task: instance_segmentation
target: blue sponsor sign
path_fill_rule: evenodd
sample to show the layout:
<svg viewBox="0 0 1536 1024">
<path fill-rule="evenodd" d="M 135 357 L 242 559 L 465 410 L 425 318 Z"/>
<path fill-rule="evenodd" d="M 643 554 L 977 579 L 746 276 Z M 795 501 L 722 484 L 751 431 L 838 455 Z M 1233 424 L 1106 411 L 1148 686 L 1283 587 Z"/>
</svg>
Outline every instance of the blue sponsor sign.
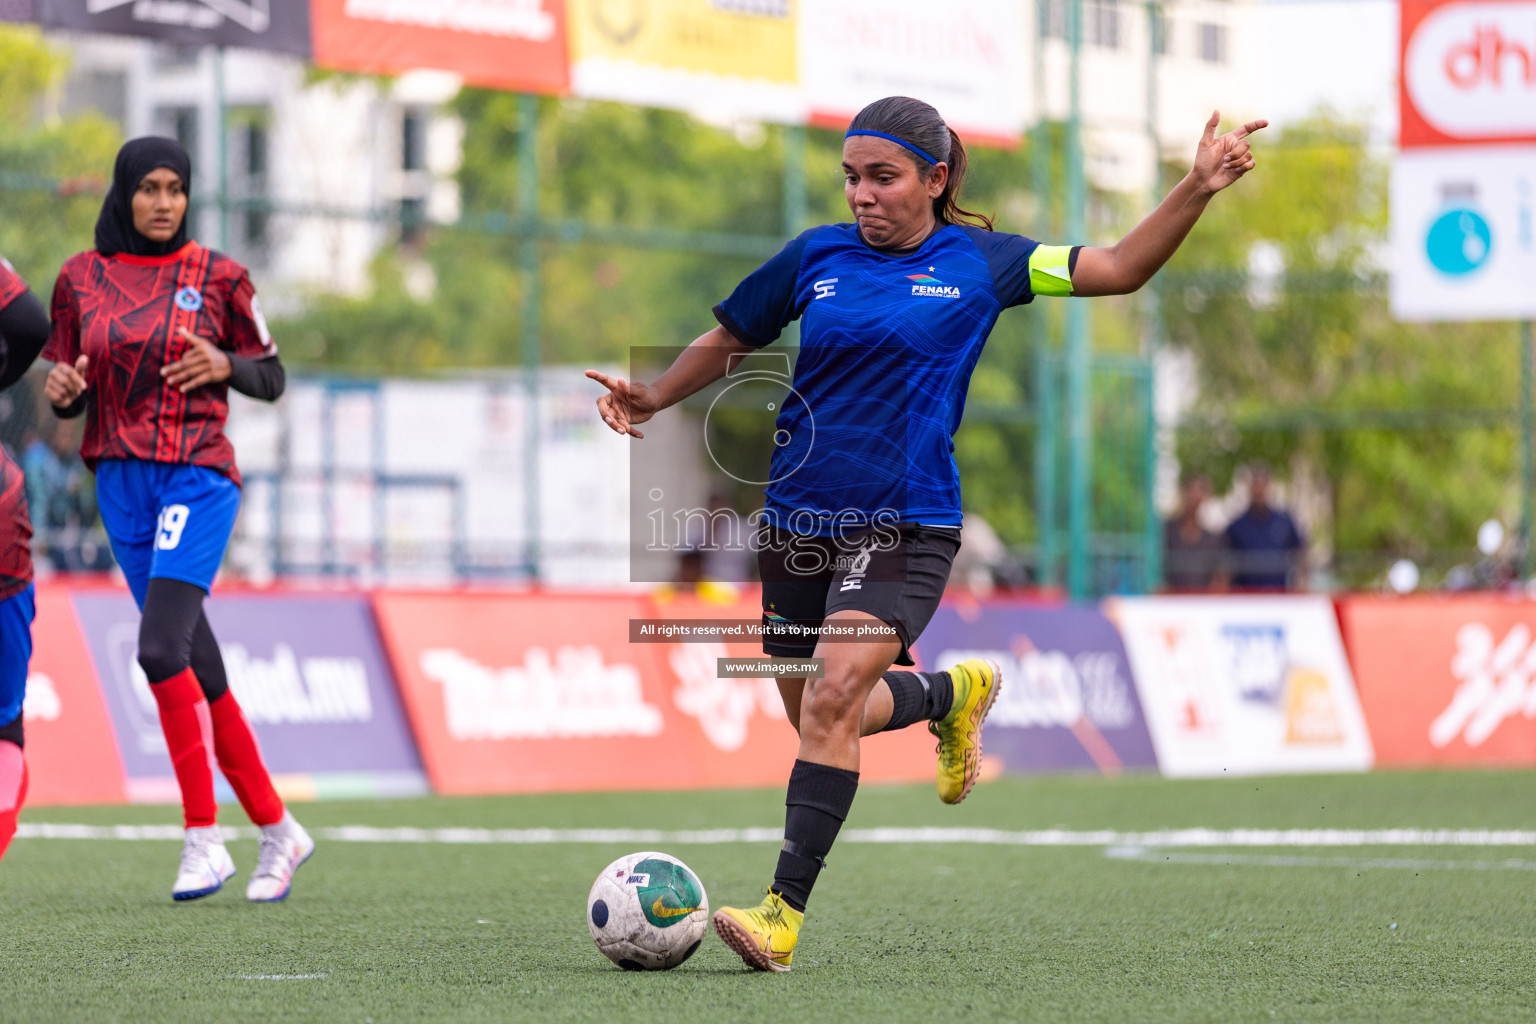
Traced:
<svg viewBox="0 0 1536 1024">
<path fill-rule="evenodd" d="M 1111 774 L 1123 768 L 1156 768 L 1155 753 L 1122 641 L 1114 624 L 1097 608 L 992 605 L 960 609 L 943 605 L 916 645 L 925 667 L 936 670 L 967 658 L 982 657 L 999 663 L 1004 682 L 984 729 L 984 754 L 1001 757 L 1006 771 L 1030 773 L 1091 768 Z"/>
<path fill-rule="evenodd" d="M 426 780 L 366 599 L 352 596 L 239 595 L 213 597 L 205 609 L 220 644 L 230 685 L 257 735 L 265 762 L 285 792 L 308 796 L 367 796 L 426 792 Z M 96 666 L 106 704 L 116 729 L 132 801 L 175 800 L 176 788 L 152 693 L 137 660 L 138 609 L 127 592 L 76 592 L 71 598 Z"/>
</svg>

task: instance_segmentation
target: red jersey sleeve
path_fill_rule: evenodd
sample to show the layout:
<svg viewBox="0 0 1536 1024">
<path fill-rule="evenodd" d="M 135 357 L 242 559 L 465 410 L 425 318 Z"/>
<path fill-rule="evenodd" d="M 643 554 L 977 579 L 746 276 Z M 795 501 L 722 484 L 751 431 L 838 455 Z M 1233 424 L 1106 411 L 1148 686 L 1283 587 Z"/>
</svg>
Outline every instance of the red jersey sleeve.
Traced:
<svg viewBox="0 0 1536 1024">
<path fill-rule="evenodd" d="M 61 272 L 56 282 L 51 305 L 52 333 L 40 357 L 53 362 L 74 364 L 81 353 L 79 304 L 67 272 Z"/>
<path fill-rule="evenodd" d="M 14 268 L 4 257 L 0 255 L 0 308 L 3 308 L 27 291 L 28 287 L 26 283 L 16 272 Z"/>
<path fill-rule="evenodd" d="M 242 270 L 232 287 L 228 307 L 228 324 L 223 347 L 237 355 L 249 358 L 263 358 L 277 354 L 277 347 L 271 336 L 248 273 Z"/>
</svg>

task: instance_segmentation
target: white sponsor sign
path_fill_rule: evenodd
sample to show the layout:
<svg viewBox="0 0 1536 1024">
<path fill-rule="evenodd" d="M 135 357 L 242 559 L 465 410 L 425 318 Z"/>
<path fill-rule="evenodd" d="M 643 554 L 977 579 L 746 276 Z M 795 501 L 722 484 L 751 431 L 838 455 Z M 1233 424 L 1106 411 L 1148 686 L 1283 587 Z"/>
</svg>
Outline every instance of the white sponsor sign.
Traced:
<svg viewBox="0 0 1536 1024">
<path fill-rule="evenodd" d="M 1402 320 L 1467 320 L 1536 318 L 1536 149 L 1535 145 L 1417 149 L 1401 152 L 1394 165 L 1391 186 L 1392 312 Z"/>
<path fill-rule="evenodd" d="M 1025 128 L 1025 5 L 1012 0 L 949 0 L 938 6 L 930 0 L 890 0 L 876 5 L 863 0 L 801 0 L 798 43 L 801 85 L 814 120 L 845 122 L 871 101 L 894 94 L 919 97 L 932 104 L 961 135 L 1015 140 Z"/>
<path fill-rule="evenodd" d="M 1456 634 L 1456 649 L 1449 668 L 1458 685 L 1446 709 L 1431 722 L 1428 735 L 1433 746 L 1443 748 L 1459 737 L 1470 747 L 1477 747 L 1490 738 L 1507 719 L 1515 717 L 1536 718 L 1536 647 L 1531 630 L 1524 622 L 1516 625 L 1497 643 L 1493 631 L 1483 623 L 1475 622 L 1462 626 Z"/>
<path fill-rule="evenodd" d="M 721 678 L 718 674 L 718 660 L 731 654 L 725 644 L 717 643 L 687 643 L 673 645 L 668 661 L 679 683 L 673 692 L 674 703 L 681 712 L 697 720 L 709 743 L 723 751 L 736 751 L 745 744 L 752 719 L 761 713 L 764 718 L 783 720 L 787 717 L 776 682 L 770 678 Z"/>
<path fill-rule="evenodd" d="M 1414 28 L 1403 53 L 1403 85 L 1410 101 L 1429 126 L 1453 139 L 1480 140 L 1494 138 L 1536 137 L 1536 2 L 1459 2 L 1438 7 Z"/>
<path fill-rule="evenodd" d="M 1366 770 L 1373 762 L 1372 747 L 1331 604 L 1326 598 L 1296 597 L 1131 598 L 1113 600 L 1108 610 L 1121 629 L 1162 773 L 1179 777 Z"/>
<path fill-rule="evenodd" d="M 364 723 L 373 720 L 373 710 L 366 668 L 361 658 L 348 656 L 299 658 L 288 644 L 276 643 L 270 658 L 252 653 L 243 643 L 220 643 L 228 684 L 249 721 L 254 724 L 278 724 L 287 723 L 322 724 Z M 145 721 L 153 722 L 159 711 L 144 669 L 137 662 L 137 644 L 124 649 L 127 673 L 138 707 Z M 165 749 L 162 737 L 148 729 L 152 749 Z"/>
<path fill-rule="evenodd" d="M 639 670 L 631 664 L 605 664 L 601 651 L 594 647 L 561 646 L 552 654 L 541 646 L 528 647 L 522 665 L 493 668 L 479 663 L 455 648 L 439 648 L 422 651 L 419 662 L 424 676 L 442 684 L 447 731 L 456 740 L 546 739 L 660 735 L 665 722 L 659 709 L 645 702 Z"/>
<path fill-rule="evenodd" d="M 59 719 L 63 711 L 61 699 L 58 694 L 56 686 L 51 677 L 44 673 L 38 672 L 29 675 L 26 681 L 23 709 L 23 719 L 28 722 L 37 720 L 53 722 Z"/>
</svg>

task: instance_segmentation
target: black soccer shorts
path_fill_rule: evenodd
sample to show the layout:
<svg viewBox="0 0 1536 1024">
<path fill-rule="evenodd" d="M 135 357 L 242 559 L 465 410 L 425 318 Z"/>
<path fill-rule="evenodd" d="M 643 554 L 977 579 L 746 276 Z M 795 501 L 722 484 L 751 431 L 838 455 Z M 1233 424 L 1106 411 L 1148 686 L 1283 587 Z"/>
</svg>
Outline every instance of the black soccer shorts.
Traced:
<svg viewBox="0 0 1536 1024">
<path fill-rule="evenodd" d="M 764 651 L 769 656 L 807 658 L 814 654 L 818 631 L 827 616 L 839 611 L 857 610 L 868 614 L 894 628 L 903 647 L 895 664 L 913 665 L 910 649 L 933 616 L 944 593 L 952 564 L 961 544 L 959 530 L 908 524 L 871 527 L 840 538 L 799 535 L 766 525 L 759 536 L 759 564 L 762 583 Z"/>
</svg>

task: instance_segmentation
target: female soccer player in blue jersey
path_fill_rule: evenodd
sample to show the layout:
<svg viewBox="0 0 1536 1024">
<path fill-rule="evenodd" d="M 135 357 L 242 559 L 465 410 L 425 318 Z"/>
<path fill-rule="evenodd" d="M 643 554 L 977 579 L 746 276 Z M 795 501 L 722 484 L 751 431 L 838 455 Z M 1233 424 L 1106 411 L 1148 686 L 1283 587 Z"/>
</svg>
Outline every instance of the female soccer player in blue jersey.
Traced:
<svg viewBox="0 0 1536 1024">
<path fill-rule="evenodd" d="M 229 388 L 269 401 L 281 396 L 285 376 L 245 267 L 190 240 L 185 217 L 191 185 L 191 160 L 177 141 L 142 137 L 122 146 L 95 231 L 96 248 L 66 260 L 54 289 L 52 337 L 43 355 L 55 362 L 44 389 L 58 416 L 88 414 L 81 455 L 96 472 L 98 506 L 118 563 L 142 612 L 137 656 L 150 684 L 182 798 L 186 833 L 173 899 L 192 899 L 216 893 L 235 870 L 216 823 L 213 770 L 215 760 L 261 835 L 257 866 L 247 888 L 247 899 L 266 902 L 286 898 L 294 871 L 312 854 L 314 843 L 283 805 L 264 765 L 254 734 L 228 684 L 222 656 L 202 609 L 236 521 L 241 483 L 225 428 Z"/>
<path fill-rule="evenodd" d="M 909 649 L 935 612 L 960 542 L 961 502 L 951 437 L 960 424 L 969 376 L 1001 311 L 1042 296 L 1092 296 L 1135 292 L 1171 257 L 1212 197 L 1255 166 L 1246 137 L 1268 124 L 1257 120 L 1218 138 L 1216 112 L 1206 125 L 1192 169 L 1150 216 L 1113 247 L 1053 246 L 993 230 L 990 220 L 957 205 L 967 163 L 962 142 L 930 105 L 893 96 L 867 106 L 850 124 L 843 150 L 846 197 L 855 223 L 816 227 L 798 236 L 713 310 L 720 325 L 696 340 L 650 385 L 588 372 L 609 390 L 597 402 L 604 421 L 617 432 L 642 437 L 636 426 L 724 376 L 742 356 L 773 342 L 788 323 L 801 319 L 801 346 L 789 398 L 778 415 L 760 550 L 766 654 L 825 659 L 821 678 L 780 680 L 786 708 L 800 735 L 800 750 L 789 779 L 784 843 L 768 897 L 755 909 L 720 908 L 713 917 L 717 932 L 753 969 L 789 971 L 809 894 L 857 792 L 860 737 L 925 721 L 939 740 L 938 786 L 944 802 L 959 803 L 980 770 L 980 727 L 1000 688 L 997 666 L 972 660 L 935 674 L 891 671 L 892 664 L 912 665 Z M 875 641 L 834 643 L 832 635 L 862 630 Z"/>
</svg>

